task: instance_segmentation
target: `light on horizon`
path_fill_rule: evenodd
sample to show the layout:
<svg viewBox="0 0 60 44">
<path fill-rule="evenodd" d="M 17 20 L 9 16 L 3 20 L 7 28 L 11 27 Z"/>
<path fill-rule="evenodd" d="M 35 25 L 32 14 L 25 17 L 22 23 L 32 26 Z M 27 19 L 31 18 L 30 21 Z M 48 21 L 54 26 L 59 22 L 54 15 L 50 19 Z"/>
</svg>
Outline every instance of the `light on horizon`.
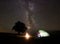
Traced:
<svg viewBox="0 0 60 44">
<path fill-rule="evenodd" d="M 27 40 L 30 39 L 31 36 L 27 33 L 26 32 L 25 37 Z"/>
</svg>

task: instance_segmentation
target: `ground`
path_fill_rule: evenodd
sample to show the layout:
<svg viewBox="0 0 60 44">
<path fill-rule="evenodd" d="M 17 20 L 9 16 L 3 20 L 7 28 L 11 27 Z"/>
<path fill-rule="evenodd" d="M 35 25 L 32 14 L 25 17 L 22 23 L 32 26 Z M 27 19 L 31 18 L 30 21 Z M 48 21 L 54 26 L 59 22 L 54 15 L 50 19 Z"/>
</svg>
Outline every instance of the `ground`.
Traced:
<svg viewBox="0 0 60 44">
<path fill-rule="evenodd" d="M 7 33 L 0 33 L 0 44 L 55 44 L 53 43 L 58 44 L 60 44 L 60 31 L 55 31 L 57 32 L 51 32 L 50 34 L 51 36 L 50 37 L 40 38 L 34 38 L 34 37 L 28 40 L 26 40 L 26 39 L 22 37 L 18 37 L 17 34 Z"/>
</svg>

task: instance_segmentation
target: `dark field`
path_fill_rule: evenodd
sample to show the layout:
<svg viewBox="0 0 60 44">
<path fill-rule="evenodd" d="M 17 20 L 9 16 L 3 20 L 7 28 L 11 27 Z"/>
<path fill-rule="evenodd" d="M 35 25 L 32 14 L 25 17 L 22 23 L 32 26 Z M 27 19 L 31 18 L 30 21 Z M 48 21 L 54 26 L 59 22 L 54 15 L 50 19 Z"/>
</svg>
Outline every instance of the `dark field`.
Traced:
<svg viewBox="0 0 60 44">
<path fill-rule="evenodd" d="M 54 32 L 50 32 L 51 37 L 50 35 L 50 37 L 40 38 L 36 38 L 34 37 L 28 40 L 26 40 L 26 39 L 22 37 L 18 37 L 17 34 L 5 33 L 0 33 L 0 44 L 60 44 L 60 31 L 56 31 Z"/>
</svg>

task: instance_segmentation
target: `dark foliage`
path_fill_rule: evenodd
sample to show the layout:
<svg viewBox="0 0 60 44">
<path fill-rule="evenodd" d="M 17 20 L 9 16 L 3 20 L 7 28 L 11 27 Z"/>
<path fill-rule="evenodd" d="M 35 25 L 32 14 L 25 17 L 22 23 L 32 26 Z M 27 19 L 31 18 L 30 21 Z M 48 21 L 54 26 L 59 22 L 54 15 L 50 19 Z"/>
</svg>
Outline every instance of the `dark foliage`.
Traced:
<svg viewBox="0 0 60 44">
<path fill-rule="evenodd" d="M 19 21 L 17 22 L 16 22 L 12 29 L 16 31 L 16 33 L 17 31 L 19 35 L 21 33 L 19 32 L 24 33 L 27 29 L 27 28 L 24 23 L 23 23 Z"/>
</svg>

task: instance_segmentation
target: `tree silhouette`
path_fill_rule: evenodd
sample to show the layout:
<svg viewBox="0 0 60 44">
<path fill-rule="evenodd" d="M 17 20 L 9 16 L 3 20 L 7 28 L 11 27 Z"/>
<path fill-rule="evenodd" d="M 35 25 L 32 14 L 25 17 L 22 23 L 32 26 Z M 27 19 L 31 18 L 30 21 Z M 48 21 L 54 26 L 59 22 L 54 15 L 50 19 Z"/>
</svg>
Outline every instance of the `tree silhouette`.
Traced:
<svg viewBox="0 0 60 44">
<path fill-rule="evenodd" d="M 17 21 L 13 27 L 12 30 L 16 30 L 14 31 L 18 32 L 19 35 L 21 31 L 22 34 L 23 33 L 27 30 L 27 28 L 24 23 L 23 23 L 19 21 Z"/>
</svg>

